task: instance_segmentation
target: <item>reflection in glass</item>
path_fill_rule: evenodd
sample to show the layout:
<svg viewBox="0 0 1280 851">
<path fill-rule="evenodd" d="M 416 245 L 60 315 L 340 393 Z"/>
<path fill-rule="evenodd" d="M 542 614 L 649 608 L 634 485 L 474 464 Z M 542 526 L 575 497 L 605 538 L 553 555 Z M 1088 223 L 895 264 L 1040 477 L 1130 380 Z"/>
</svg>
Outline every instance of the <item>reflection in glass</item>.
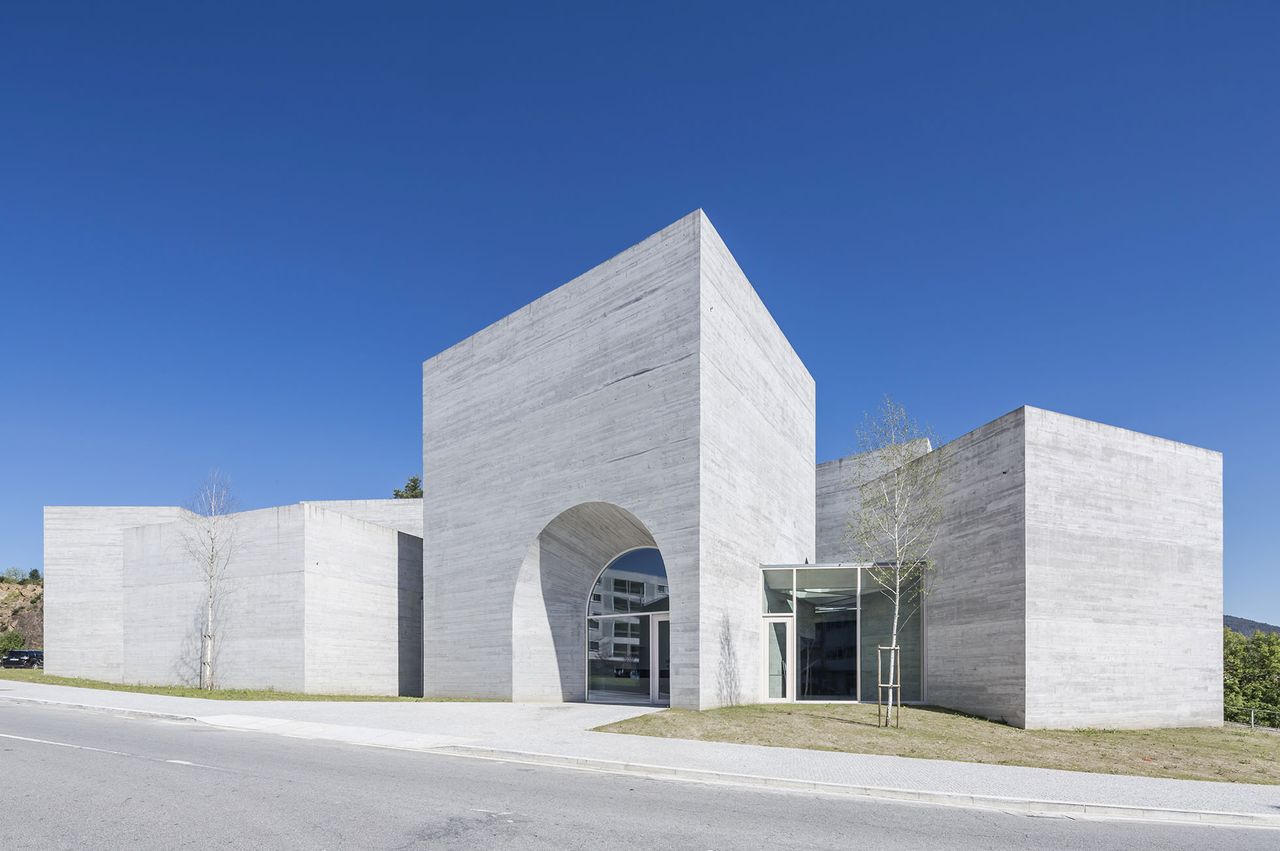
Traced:
<svg viewBox="0 0 1280 851">
<path fill-rule="evenodd" d="M 658 666 L 658 694 L 660 702 L 670 702 L 670 623 L 668 619 L 662 618 L 655 621 L 657 626 Z"/>
<path fill-rule="evenodd" d="M 797 569 L 795 599 L 797 642 L 797 700 L 857 700 L 857 639 L 858 571 L 855 567 L 834 569 Z"/>
<path fill-rule="evenodd" d="M 793 611 L 792 598 L 793 570 L 789 569 L 773 569 L 763 571 L 764 580 L 763 609 L 764 614 L 788 614 Z"/>
<path fill-rule="evenodd" d="M 588 652 L 589 700 L 648 700 L 650 696 L 650 642 L 649 617 L 616 617 L 589 621 L 588 646 L 597 648 Z"/>
<path fill-rule="evenodd" d="M 627 552 L 615 559 L 602 573 L 592 591 L 589 604 L 589 614 L 593 616 L 615 614 L 665 612 L 669 610 L 669 591 L 665 565 L 657 548 L 643 548 Z"/>
<path fill-rule="evenodd" d="M 665 565 L 657 548 L 641 548 L 621 554 L 603 570 L 590 593 L 587 618 L 588 700 L 607 702 L 649 702 L 652 696 L 651 648 L 657 639 L 659 652 L 658 686 L 660 697 L 669 696 L 669 624 L 649 616 L 669 612 L 669 589 Z"/>
<path fill-rule="evenodd" d="M 784 621 L 771 621 L 766 623 L 767 687 L 767 696 L 771 699 L 785 699 L 787 695 L 787 635 L 788 623 Z"/>
<path fill-rule="evenodd" d="M 892 637 L 893 603 L 889 595 L 868 576 L 863 576 L 861 637 L 862 643 L 860 656 L 862 673 L 861 696 L 864 701 L 876 701 L 877 647 L 890 645 Z M 905 702 L 921 700 L 921 678 L 922 616 L 918 610 L 911 613 L 909 619 L 899 625 L 898 638 L 902 668 L 900 680 L 902 691 L 901 699 Z"/>
</svg>

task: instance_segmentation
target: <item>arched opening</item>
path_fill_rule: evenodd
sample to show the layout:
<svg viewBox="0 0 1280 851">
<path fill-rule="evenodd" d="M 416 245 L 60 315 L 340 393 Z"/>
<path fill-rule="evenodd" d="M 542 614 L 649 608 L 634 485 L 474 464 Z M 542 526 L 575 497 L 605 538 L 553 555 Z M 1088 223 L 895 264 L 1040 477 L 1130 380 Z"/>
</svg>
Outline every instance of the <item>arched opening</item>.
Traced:
<svg viewBox="0 0 1280 851">
<path fill-rule="evenodd" d="M 517 579 L 512 612 L 512 699 L 520 701 L 580 701 L 588 699 L 589 640 L 587 636 L 594 590 L 610 566 L 630 567 L 644 575 L 656 576 L 654 559 L 661 564 L 656 541 L 645 525 L 630 512 L 612 503 L 587 502 L 564 511 L 548 522 L 528 548 Z M 654 612 L 625 613 L 630 617 L 643 617 L 645 628 L 660 613 Z M 609 606 L 622 605 L 623 594 L 611 592 Z M 627 702 L 648 702 L 652 694 L 626 697 Z M 663 582 L 650 581 L 652 595 L 659 584 L 667 586 L 663 568 Z M 647 631 L 635 641 L 657 641 Z M 635 601 L 637 606 L 646 605 L 643 592 Z M 623 679 L 636 686 L 629 669 Z M 653 666 L 645 663 L 646 676 Z M 622 628 L 630 635 L 630 626 Z"/>
<path fill-rule="evenodd" d="M 592 702 L 621 703 L 670 703 L 670 657 L 669 588 L 665 564 L 657 547 L 639 547 L 620 554 L 604 567 L 592 588 L 587 609 L 587 701 Z"/>
</svg>

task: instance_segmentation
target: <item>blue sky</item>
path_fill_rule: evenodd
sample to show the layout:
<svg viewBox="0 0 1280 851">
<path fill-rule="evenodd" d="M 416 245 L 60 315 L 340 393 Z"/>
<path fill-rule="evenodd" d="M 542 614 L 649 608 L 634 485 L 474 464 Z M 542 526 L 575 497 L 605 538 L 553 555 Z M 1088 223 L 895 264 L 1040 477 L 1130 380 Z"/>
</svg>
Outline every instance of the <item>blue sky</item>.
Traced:
<svg viewBox="0 0 1280 851">
<path fill-rule="evenodd" d="M 1226 611 L 1280 624 L 1280 564 L 1274 544 L 1280 475 L 1277 317 L 1280 295 L 1280 4 L 1255 2 L 876 4 L 580 4 L 4 4 L 0 12 L 0 567 L 40 567 L 42 504 L 181 503 L 211 466 L 230 474 L 246 507 L 325 498 L 384 496 L 420 467 L 420 361 L 694 209 L 704 207 L 818 382 L 818 459 L 850 452 L 860 416 L 888 391 L 949 439 L 1026 403 L 1217 449 L 1226 453 Z"/>
</svg>

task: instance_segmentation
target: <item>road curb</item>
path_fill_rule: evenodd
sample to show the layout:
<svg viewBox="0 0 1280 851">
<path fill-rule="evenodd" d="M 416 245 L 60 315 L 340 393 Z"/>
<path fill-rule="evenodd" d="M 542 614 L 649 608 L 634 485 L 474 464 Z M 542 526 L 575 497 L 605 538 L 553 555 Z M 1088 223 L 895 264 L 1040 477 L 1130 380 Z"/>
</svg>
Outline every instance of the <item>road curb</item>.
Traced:
<svg viewBox="0 0 1280 851">
<path fill-rule="evenodd" d="M 0 692 L 0 701 L 13 703 L 51 706 L 132 717 L 162 720 L 172 720 L 190 722 L 199 722 L 198 716 L 160 712 L 152 710 L 132 709 L 100 705 L 10 695 Z"/>
<path fill-rule="evenodd" d="M 423 747 L 362 742 L 313 736 L 312 740 L 330 740 L 362 747 L 380 747 L 459 757 L 697 782 L 710 784 L 888 800 L 1044 816 L 1280 829 L 1280 814 L 1223 812 L 1015 798 L 813 781 L 583 757 L 576 757 L 471 745 L 446 745 Z M 61 707 L 138 718 L 204 723 L 199 716 L 0 694 L 0 702 Z M 209 724 L 220 729 L 245 730 L 241 728 Z M 275 735 L 289 735 L 265 730 L 255 731 Z"/>
<path fill-rule="evenodd" d="M 717 784 L 879 799 L 1037 815 L 1066 816 L 1104 820 L 1121 820 L 1280 829 L 1280 815 L 1175 809 L 1028 799 L 833 783 L 589 758 L 471 746 L 452 746 L 433 749 L 433 753 L 494 760 Z"/>
</svg>

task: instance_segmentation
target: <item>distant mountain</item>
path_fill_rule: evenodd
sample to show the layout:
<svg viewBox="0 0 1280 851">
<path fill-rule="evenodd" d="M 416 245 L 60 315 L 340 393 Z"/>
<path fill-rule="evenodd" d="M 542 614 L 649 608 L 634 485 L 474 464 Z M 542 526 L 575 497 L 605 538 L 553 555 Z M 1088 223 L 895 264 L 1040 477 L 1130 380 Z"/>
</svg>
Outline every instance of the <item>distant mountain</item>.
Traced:
<svg viewBox="0 0 1280 851">
<path fill-rule="evenodd" d="M 1280 626 L 1228 615 L 1223 615 L 1224 626 L 1242 634 L 1247 637 L 1256 632 L 1273 633 L 1280 634 Z"/>
</svg>

